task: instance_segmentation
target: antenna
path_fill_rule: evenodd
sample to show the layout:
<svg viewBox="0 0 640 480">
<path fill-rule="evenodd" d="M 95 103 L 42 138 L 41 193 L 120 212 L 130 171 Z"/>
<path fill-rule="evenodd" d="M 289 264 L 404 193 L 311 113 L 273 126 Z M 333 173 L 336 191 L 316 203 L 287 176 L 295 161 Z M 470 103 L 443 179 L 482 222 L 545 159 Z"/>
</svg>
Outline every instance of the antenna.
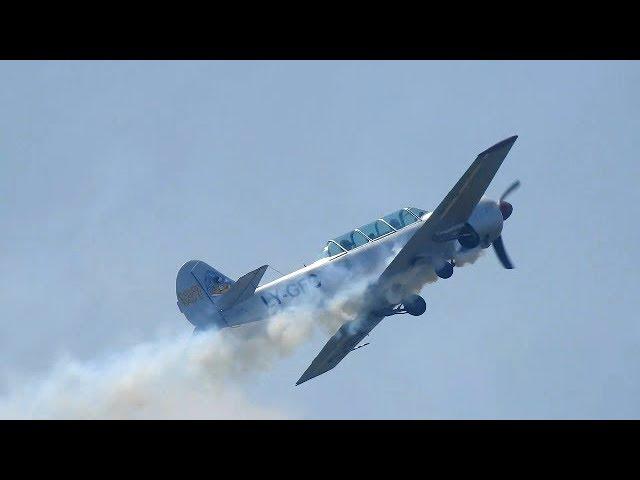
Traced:
<svg viewBox="0 0 640 480">
<path fill-rule="evenodd" d="M 269 264 L 269 268 L 270 268 L 279 274 L 281 277 L 285 275 L 274 267 L 270 265 Z"/>
</svg>

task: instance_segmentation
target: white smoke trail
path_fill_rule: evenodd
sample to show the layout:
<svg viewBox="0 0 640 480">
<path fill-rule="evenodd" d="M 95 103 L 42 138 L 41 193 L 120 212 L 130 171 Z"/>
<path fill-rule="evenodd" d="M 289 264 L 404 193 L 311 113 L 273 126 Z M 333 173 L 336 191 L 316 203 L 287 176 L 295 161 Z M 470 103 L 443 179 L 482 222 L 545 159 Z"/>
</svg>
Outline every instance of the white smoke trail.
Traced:
<svg viewBox="0 0 640 480">
<path fill-rule="evenodd" d="M 234 356 L 234 346 L 214 334 L 206 334 L 196 337 L 183 336 L 177 338 L 146 343 L 101 360 L 82 362 L 69 359 L 59 361 L 44 378 L 12 386 L 8 395 L 0 400 L 0 418 L 77 418 L 81 419 L 146 418 L 280 418 L 285 416 L 283 412 L 253 405 L 235 385 L 225 380 Z"/>
<path fill-rule="evenodd" d="M 260 406 L 249 400 L 241 388 L 242 381 L 249 379 L 252 374 L 269 369 L 276 360 L 292 353 L 295 348 L 311 338 L 318 326 L 329 332 L 346 320 L 351 311 L 346 307 L 351 292 L 345 292 L 327 304 L 321 314 L 313 315 L 313 304 L 309 302 L 284 311 L 268 320 L 234 329 L 226 329 L 218 332 L 210 331 L 195 336 L 185 335 L 148 342 L 101 359 L 84 362 L 68 358 L 58 361 L 43 378 L 19 379 L 9 386 L 9 393 L 0 398 L 0 418 L 99 419 L 192 418 L 283 418 L 291 415 L 276 409 Z"/>
<path fill-rule="evenodd" d="M 83 362 L 71 359 L 59 360 L 45 377 L 14 382 L 0 401 L 0 418 L 77 418 L 81 419 L 174 418 L 283 418 L 291 415 L 276 409 L 258 405 L 251 401 L 241 388 L 241 382 L 257 372 L 268 370 L 276 360 L 290 354 L 320 329 L 328 336 L 354 317 L 360 306 L 359 300 L 370 279 L 347 282 L 340 293 L 329 301 L 317 292 L 303 303 L 283 311 L 266 321 L 217 332 L 206 332 L 197 336 L 185 335 L 148 342 L 98 360 Z M 432 268 L 412 273 L 411 288 L 418 292 L 425 284 L 437 280 Z M 477 249 L 455 259 L 458 266 L 474 262 L 481 253 Z"/>
<path fill-rule="evenodd" d="M 461 267 L 469 264 L 473 264 L 479 258 L 484 254 L 485 250 L 478 248 L 471 249 L 456 253 L 454 257 L 455 263 L 457 267 Z"/>
</svg>

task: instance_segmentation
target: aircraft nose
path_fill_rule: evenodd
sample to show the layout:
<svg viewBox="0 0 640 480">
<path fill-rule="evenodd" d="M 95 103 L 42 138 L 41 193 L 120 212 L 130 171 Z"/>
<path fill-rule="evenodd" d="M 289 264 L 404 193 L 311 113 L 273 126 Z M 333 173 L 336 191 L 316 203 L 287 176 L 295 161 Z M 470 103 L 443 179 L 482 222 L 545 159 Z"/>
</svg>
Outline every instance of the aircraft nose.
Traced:
<svg viewBox="0 0 640 480">
<path fill-rule="evenodd" d="M 510 203 L 503 200 L 504 201 L 500 201 L 499 206 L 501 212 L 504 220 L 508 219 L 510 215 L 511 215 L 513 211 L 513 207 Z"/>
</svg>

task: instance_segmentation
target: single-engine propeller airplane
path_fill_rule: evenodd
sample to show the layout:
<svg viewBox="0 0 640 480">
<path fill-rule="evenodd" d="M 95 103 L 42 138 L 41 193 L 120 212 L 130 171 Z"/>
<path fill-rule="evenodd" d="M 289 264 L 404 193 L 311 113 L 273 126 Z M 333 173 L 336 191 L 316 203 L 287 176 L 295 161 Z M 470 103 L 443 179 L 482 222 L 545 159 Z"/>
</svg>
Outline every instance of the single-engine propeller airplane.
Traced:
<svg viewBox="0 0 640 480">
<path fill-rule="evenodd" d="M 298 385 L 332 369 L 350 352 L 363 346 L 357 346 L 385 317 L 397 314 L 423 315 L 427 303 L 418 293 L 424 282 L 419 280 L 428 272 L 442 278 L 452 277 L 457 256 L 492 245 L 504 268 L 510 269 L 514 267 L 507 255 L 501 236 L 504 221 L 511 215 L 514 207 L 504 199 L 519 186 L 519 181 L 514 182 L 497 201 L 482 197 L 517 138 L 513 136 L 498 143 L 481 153 L 433 212 L 411 207 L 401 209 L 327 242 L 322 258 L 307 266 L 266 284 L 258 286 L 268 266 L 264 265 L 234 281 L 202 261 L 192 260 L 184 264 L 177 273 L 176 288 L 179 309 L 198 332 L 206 329 L 231 327 L 266 319 L 313 292 L 321 292 L 323 298 L 329 298 L 346 287 L 350 280 L 366 276 L 373 279 L 359 295 L 359 311 L 355 318 L 341 326 L 329 340 L 297 382 Z"/>
</svg>

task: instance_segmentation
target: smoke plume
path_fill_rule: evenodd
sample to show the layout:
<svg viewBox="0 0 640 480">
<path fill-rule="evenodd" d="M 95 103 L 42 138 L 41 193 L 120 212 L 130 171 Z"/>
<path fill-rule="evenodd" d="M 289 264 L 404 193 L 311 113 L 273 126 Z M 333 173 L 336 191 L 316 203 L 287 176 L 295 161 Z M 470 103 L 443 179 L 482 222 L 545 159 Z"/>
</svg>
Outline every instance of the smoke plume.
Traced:
<svg viewBox="0 0 640 480">
<path fill-rule="evenodd" d="M 147 418 L 286 418 L 291 414 L 268 406 L 259 405 L 248 398 L 241 385 L 253 375 L 269 370 L 275 361 L 290 354 L 319 331 L 326 336 L 333 334 L 343 324 L 353 319 L 360 306 L 359 298 L 372 279 L 361 278 L 348 281 L 339 294 L 329 300 L 316 291 L 302 303 L 292 306 L 266 321 L 220 331 L 209 331 L 195 336 L 187 335 L 160 338 L 102 358 L 84 362 L 69 358 L 60 359 L 46 374 L 38 378 L 14 378 L 8 386 L 8 392 L 0 398 L 0 418 L 142 419 Z M 418 292 L 425 284 L 436 280 L 432 267 L 412 273 L 411 288 Z M 477 251 L 467 253 L 457 261 L 458 266 L 475 261 L 479 255 Z"/>
</svg>

